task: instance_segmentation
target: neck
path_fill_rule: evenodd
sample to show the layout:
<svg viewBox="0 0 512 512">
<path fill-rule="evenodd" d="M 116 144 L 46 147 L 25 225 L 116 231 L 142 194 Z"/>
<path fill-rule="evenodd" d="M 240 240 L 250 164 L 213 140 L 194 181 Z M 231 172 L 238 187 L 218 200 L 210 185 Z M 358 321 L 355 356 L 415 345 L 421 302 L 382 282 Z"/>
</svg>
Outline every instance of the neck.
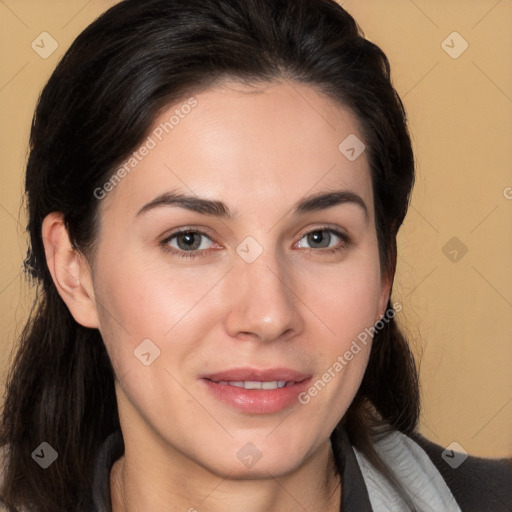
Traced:
<svg viewBox="0 0 512 512">
<path fill-rule="evenodd" d="M 253 480 L 236 480 L 212 474 L 203 469 L 194 468 L 181 464 L 172 464 L 179 470 L 170 472 L 159 472 L 157 467 L 138 464 L 137 458 L 132 458 L 129 451 L 114 464 L 111 473 L 112 512 L 144 512 L 148 510 L 157 510 L 164 512 L 186 511 L 191 512 L 233 512 L 241 510 L 248 512 L 266 512 L 270 511 L 289 512 L 304 510 L 311 512 L 336 512 L 340 511 L 341 489 L 339 476 L 335 472 L 334 460 L 329 442 L 299 468 L 284 476 Z"/>
</svg>

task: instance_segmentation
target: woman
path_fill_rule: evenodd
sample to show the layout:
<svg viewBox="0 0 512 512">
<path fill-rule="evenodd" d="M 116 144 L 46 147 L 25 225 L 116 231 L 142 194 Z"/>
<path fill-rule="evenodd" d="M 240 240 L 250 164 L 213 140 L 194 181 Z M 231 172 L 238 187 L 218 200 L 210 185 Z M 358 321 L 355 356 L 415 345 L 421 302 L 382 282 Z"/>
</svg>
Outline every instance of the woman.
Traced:
<svg viewBox="0 0 512 512">
<path fill-rule="evenodd" d="M 510 463 L 470 457 L 455 471 L 440 457 L 443 450 L 418 434 L 419 394 L 414 360 L 394 318 L 402 306 L 390 299 L 396 262 L 396 235 L 406 213 L 414 179 L 413 155 L 402 104 L 390 82 L 388 61 L 380 49 L 363 38 L 353 19 L 332 0 L 122 0 L 79 35 L 44 88 L 34 117 L 26 179 L 31 247 L 25 265 L 41 286 L 40 302 L 25 329 L 10 378 L 1 425 L 6 467 L 1 498 L 8 510 L 67 511 L 252 511 L 511 510 Z"/>
</svg>

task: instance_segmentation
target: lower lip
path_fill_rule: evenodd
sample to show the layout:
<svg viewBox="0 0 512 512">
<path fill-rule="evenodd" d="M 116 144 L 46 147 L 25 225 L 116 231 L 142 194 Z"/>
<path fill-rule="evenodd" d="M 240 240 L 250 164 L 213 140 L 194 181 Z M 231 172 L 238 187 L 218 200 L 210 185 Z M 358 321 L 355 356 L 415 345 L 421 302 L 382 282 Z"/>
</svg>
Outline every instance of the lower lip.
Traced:
<svg viewBox="0 0 512 512">
<path fill-rule="evenodd" d="M 203 379 L 211 393 L 217 398 L 223 402 L 237 409 L 247 413 L 258 414 L 269 414 L 278 412 L 298 402 L 298 395 L 306 388 L 310 378 L 305 380 L 282 388 L 267 390 L 249 390 L 229 385 L 222 385 L 207 379 Z"/>
</svg>

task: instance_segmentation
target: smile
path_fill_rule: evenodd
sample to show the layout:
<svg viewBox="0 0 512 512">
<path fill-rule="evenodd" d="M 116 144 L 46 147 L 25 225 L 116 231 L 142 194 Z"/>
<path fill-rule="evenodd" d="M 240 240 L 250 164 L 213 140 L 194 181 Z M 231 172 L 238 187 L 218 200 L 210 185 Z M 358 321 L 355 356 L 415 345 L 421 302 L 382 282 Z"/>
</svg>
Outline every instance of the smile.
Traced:
<svg viewBox="0 0 512 512">
<path fill-rule="evenodd" d="M 200 380 L 205 384 L 209 394 L 225 405 L 244 413 L 253 414 L 269 414 L 276 413 L 293 406 L 298 403 L 298 396 L 307 386 L 313 375 L 285 368 L 264 369 L 244 368 L 235 368 L 211 374 L 201 376 Z"/>
<path fill-rule="evenodd" d="M 261 390 L 259 389 L 268 390 L 282 388 L 293 385 L 296 382 L 292 381 L 267 381 L 263 382 L 257 381 L 220 381 L 216 384 L 224 385 L 235 386 L 233 387 L 243 388 L 247 390 Z"/>
</svg>

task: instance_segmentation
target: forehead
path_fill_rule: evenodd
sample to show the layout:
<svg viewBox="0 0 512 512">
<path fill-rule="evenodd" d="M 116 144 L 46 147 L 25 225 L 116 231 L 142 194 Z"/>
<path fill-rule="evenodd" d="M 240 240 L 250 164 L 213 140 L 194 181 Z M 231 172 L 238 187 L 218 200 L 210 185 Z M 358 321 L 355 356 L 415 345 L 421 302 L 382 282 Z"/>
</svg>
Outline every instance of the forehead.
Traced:
<svg viewBox="0 0 512 512">
<path fill-rule="evenodd" d="M 371 179 L 365 152 L 355 159 L 347 158 L 346 141 L 359 152 L 363 147 L 363 138 L 356 118 L 350 110 L 307 85 L 289 82 L 250 86 L 234 82 L 225 82 L 171 105 L 156 118 L 146 138 L 131 157 L 126 160 L 122 179 L 117 180 L 101 206 L 105 209 L 122 209 L 125 214 L 134 214 L 142 204 L 167 190 L 180 190 L 207 198 L 222 200 L 238 212 L 258 213 L 263 206 L 292 204 L 305 194 L 332 189 L 346 189 L 356 192 L 364 198 L 371 212 Z"/>
</svg>

